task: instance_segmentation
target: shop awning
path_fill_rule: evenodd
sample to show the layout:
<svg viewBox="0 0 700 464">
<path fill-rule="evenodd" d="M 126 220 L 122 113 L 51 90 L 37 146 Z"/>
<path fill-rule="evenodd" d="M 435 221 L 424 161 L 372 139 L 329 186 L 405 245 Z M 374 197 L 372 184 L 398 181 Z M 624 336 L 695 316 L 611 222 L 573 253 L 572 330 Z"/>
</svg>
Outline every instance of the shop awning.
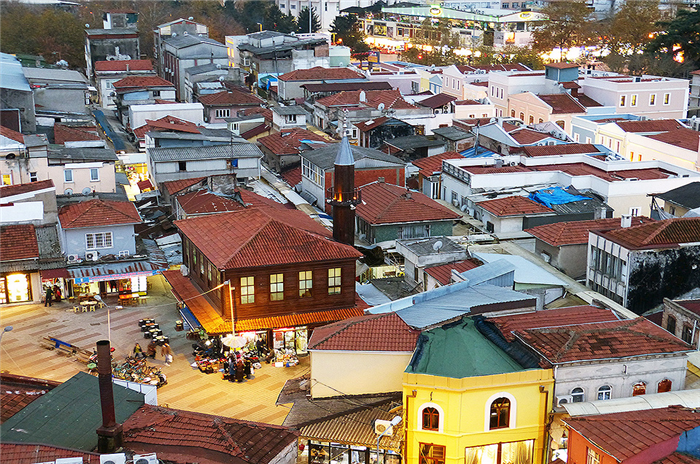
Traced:
<svg viewBox="0 0 700 464">
<path fill-rule="evenodd" d="M 42 279 L 68 278 L 71 277 L 70 276 L 66 268 L 58 268 L 56 269 L 51 269 L 41 270 L 41 275 Z"/>
<path fill-rule="evenodd" d="M 188 308 L 187 306 L 184 306 L 179 309 L 179 312 L 183 320 L 190 328 L 195 329 L 202 327 L 200 323 Z"/>
<path fill-rule="evenodd" d="M 152 276 L 165 269 L 148 261 L 133 261 L 131 262 L 121 262 L 117 263 L 101 264 L 93 266 L 80 266 L 67 269 L 70 278 L 74 279 L 75 283 L 83 283 L 112 280 L 125 279 L 138 276 Z"/>
</svg>

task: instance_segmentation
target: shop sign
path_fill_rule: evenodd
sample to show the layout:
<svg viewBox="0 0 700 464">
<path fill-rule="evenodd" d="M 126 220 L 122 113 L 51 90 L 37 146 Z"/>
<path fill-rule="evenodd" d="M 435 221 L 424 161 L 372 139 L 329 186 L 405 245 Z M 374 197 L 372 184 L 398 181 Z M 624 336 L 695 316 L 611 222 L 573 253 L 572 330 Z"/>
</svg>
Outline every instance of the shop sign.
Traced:
<svg viewBox="0 0 700 464">
<path fill-rule="evenodd" d="M 526 20 L 531 19 L 533 15 L 532 14 L 531 12 L 521 12 L 519 15 L 520 19 Z"/>
<path fill-rule="evenodd" d="M 430 14 L 433 16 L 438 16 L 442 15 L 442 9 L 437 5 L 432 5 L 430 8 Z"/>
<path fill-rule="evenodd" d="M 75 278 L 73 283 L 79 284 L 93 282 L 114 280 L 129 279 L 132 277 L 141 276 L 153 276 L 158 274 L 159 270 L 154 270 L 150 271 L 142 271 L 129 273 L 115 274 L 111 274 L 95 276 L 83 277 Z"/>
<path fill-rule="evenodd" d="M 376 51 L 370 51 L 368 57 L 368 62 L 373 63 L 379 63 L 380 61 L 380 52 Z"/>
</svg>

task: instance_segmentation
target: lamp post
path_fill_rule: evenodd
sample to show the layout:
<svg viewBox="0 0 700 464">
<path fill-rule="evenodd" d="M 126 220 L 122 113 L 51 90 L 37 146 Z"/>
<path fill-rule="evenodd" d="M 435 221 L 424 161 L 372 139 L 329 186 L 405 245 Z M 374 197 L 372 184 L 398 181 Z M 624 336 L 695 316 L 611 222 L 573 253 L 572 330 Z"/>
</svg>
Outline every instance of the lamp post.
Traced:
<svg viewBox="0 0 700 464">
<path fill-rule="evenodd" d="M 380 440 L 391 428 L 387 428 L 385 431 L 378 435 L 377 440 L 377 463 L 375 464 L 379 464 L 379 456 L 380 456 L 379 452 Z M 397 425 L 402 421 L 402 417 L 400 416 L 395 416 L 390 422 L 392 427 Z M 385 464 L 387 463 L 382 463 Z"/>
<path fill-rule="evenodd" d="M 3 328 L 2 332 L 0 332 L 0 342 L 4 334 L 5 333 L 13 330 L 13 326 L 7 326 Z"/>
</svg>

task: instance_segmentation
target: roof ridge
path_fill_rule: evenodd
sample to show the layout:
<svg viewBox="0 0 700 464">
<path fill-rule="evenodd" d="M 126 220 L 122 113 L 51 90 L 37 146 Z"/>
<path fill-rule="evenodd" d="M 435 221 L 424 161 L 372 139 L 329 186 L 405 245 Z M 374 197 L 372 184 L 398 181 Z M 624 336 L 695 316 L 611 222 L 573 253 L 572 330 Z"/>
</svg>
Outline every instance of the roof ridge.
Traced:
<svg viewBox="0 0 700 464">
<path fill-rule="evenodd" d="M 240 456 L 242 454 L 242 450 L 231 434 L 223 426 L 221 417 L 213 417 L 212 423 L 216 429 L 220 432 L 223 438 L 227 441 L 231 448 L 231 452 L 236 456 Z"/>
<path fill-rule="evenodd" d="M 254 211 L 262 214 L 267 217 L 262 227 L 260 227 L 235 249 L 229 257 L 227 258 L 226 263 L 230 263 L 243 247 L 247 245 L 255 238 L 265 229 L 266 229 L 272 220 L 272 217 L 260 210 L 256 208 L 249 211 Z"/>
<path fill-rule="evenodd" d="M 331 333 L 313 345 L 318 348 L 322 344 L 334 337 L 346 331 L 350 328 L 356 325 L 364 322 L 368 320 L 377 320 L 395 313 L 391 312 L 386 313 L 382 313 L 374 315 L 358 317 L 358 319 L 350 322 L 346 325 L 336 331 Z"/>
</svg>

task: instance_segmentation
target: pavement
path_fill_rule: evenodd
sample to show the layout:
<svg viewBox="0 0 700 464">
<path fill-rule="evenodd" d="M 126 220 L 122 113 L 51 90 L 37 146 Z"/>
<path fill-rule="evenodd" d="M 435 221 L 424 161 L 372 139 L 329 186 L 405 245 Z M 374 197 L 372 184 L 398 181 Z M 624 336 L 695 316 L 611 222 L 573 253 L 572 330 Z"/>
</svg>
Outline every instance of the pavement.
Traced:
<svg viewBox="0 0 700 464">
<path fill-rule="evenodd" d="M 288 412 L 288 407 L 275 405 L 278 395 L 286 380 L 304 375 L 310 371 L 309 357 L 301 357 L 298 366 L 280 369 L 264 363 L 261 369 L 255 371 L 254 378 L 241 383 L 222 381 L 220 373 L 204 374 L 190 364 L 194 362 L 191 346 L 193 341 L 186 339 L 186 331 L 175 331 L 175 321 L 180 318 L 168 285 L 161 276 L 149 277 L 152 286 L 147 304 L 117 309 L 110 305 L 111 339 L 115 362 L 129 354 L 137 341 L 144 349 L 148 343 L 141 333 L 138 321 L 143 318 L 154 318 L 165 334 L 170 337 L 170 345 L 175 353 L 173 364 L 166 366 L 159 350 L 156 360 L 148 360 L 149 364 L 160 367 L 169 382 L 158 390 L 158 403 L 163 406 L 277 425 L 281 425 Z M 51 380 L 64 381 L 81 371 L 86 371 L 86 365 L 76 359 L 39 346 L 42 337 L 49 335 L 82 348 L 92 350 L 98 340 L 106 339 L 108 332 L 108 308 L 98 309 L 94 312 L 71 312 L 72 304 L 61 302 L 49 307 L 33 304 L 5 306 L 0 307 L 0 326 L 14 326 L 12 331 L 4 333 L 0 346 L 0 368 L 4 372 Z"/>
</svg>

